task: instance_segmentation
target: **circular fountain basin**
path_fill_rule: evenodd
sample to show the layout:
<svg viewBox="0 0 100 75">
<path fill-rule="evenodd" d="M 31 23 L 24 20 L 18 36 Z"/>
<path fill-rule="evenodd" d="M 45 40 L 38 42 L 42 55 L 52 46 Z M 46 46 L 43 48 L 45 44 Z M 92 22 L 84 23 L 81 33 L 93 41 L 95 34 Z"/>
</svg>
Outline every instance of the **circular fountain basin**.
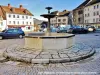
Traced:
<svg viewBox="0 0 100 75">
<path fill-rule="evenodd" d="M 74 34 L 62 33 L 52 33 L 48 34 L 42 33 L 30 33 L 26 36 L 25 37 L 25 47 L 38 49 L 41 50 L 54 50 L 52 49 L 56 50 L 65 49 L 73 46 L 74 44 L 74 37 L 75 35 Z"/>
</svg>

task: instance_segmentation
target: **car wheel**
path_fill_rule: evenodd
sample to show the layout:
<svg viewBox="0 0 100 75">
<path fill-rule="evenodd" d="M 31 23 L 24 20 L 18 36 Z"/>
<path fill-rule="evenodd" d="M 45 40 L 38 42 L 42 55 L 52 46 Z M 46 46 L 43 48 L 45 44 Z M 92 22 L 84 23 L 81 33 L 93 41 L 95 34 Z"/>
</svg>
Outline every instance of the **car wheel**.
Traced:
<svg viewBox="0 0 100 75">
<path fill-rule="evenodd" d="M 0 40 L 4 39 L 2 38 L 4 37 L 0 36 Z"/>
<path fill-rule="evenodd" d="M 23 38 L 23 35 L 19 35 L 19 38 Z"/>
</svg>

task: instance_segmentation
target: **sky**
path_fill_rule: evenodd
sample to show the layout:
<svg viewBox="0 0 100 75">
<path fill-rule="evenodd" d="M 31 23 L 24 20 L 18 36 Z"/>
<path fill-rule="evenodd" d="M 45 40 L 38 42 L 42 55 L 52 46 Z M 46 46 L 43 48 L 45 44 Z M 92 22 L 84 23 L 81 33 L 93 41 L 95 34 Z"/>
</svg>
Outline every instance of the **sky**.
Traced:
<svg viewBox="0 0 100 75">
<path fill-rule="evenodd" d="M 0 0 L 0 5 L 6 5 L 7 7 L 8 3 L 11 4 L 12 7 L 19 7 L 19 5 L 23 5 L 23 7 L 28 9 L 34 16 L 34 18 L 36 18 L 42 20 L 47 20 L 42 17 L 39 16 L 42 14 L 46 14 L 47 12 L 48 11 L 44 8 L 49 6 L 54 8 L 50 11 L 52 12 L 53 11 L 57 11 L 55 10 L 61 11 L 65 10 L 65 9 L 70 11 L 74 9 L 80 4 L 84 1 L 86 0 Z"/>
</svg>

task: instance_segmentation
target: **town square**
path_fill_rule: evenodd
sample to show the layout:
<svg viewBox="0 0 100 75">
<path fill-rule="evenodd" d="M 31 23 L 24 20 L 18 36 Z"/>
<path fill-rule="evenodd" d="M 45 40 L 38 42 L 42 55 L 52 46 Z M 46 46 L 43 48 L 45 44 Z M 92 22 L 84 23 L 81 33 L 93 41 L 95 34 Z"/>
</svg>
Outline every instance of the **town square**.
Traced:
<svg viewBox="0 0 100 75">
<path fill-rule="evenodd" d="M 65 1 L 65 2 L 58 0 L 57 2 L 52 0 L 45 1 L 43 0 L 36 0 L 31 2 L 27 0 L 14 1 L 14 0 L 3 2 L 5 1 L 1 0 L 0 7 L 0 75 L 100 75 L 100 0 L 77 0 L 76 2 L 70 1 Z M 36 6 L 41 5 L 38 7 Z M 33 4 L 31 3 L 34 2 Z"/>
</svg>

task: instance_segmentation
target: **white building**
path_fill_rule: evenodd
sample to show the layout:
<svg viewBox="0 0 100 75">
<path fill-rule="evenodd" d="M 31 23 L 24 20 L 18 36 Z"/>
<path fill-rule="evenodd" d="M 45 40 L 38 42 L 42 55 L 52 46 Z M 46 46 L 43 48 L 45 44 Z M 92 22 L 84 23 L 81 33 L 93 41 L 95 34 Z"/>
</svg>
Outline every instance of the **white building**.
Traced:
<svg viewBox="0 0 100 75">
<path fill-rule="evenodd" d="M 87 25 L 91 25 L 97 28 L 100 28 L 100 0 L 91 0 L 91 2 L 86 5 L 84 9 L 84 24 Z"/>
<path fill-rule="evenodd" d="M 66 10 L 65 10 L 61 12 L 57 11 L 52 12 L 51 14 L 53 14 L 58 15 L 53 18 L 50 19 L 52 20 L 50 20 L 52 25 L 58 26 L 59 25 L 68 25 L 69 17 L 70 12 Z"/>
<path fill-rule="evenodd" d="M 3 30 L 9 28 L 18 28 L 19 27 L 23 29 L 21 30 L 28 31 L 34 31 L 34 27 L 33 14 L 28 11 L 27 9 L 23 8 L 23 6 L 21 5 L 18 7 L 20 8 L 12 7 L 9 3 L 8 6 L 0 6 L 0 29 Z"/>
</svg>

